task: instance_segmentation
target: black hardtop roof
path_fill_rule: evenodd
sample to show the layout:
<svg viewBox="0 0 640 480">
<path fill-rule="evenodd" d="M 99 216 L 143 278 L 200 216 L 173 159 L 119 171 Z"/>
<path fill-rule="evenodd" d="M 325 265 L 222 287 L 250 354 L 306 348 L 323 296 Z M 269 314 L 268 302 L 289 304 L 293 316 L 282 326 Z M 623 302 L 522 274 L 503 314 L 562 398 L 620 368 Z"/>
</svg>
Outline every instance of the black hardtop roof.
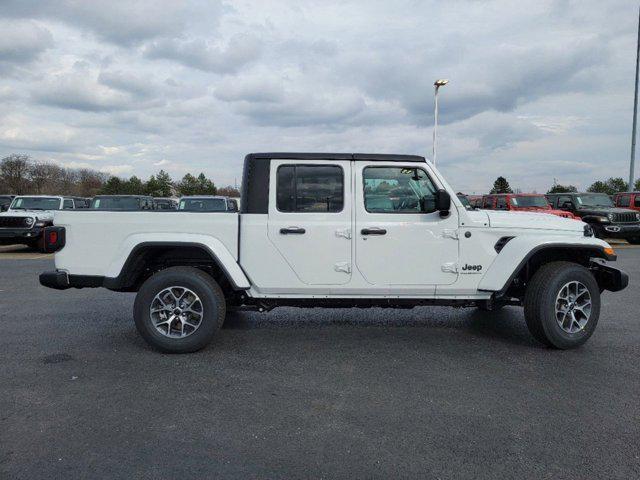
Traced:
<svg viewBox="0 0 640 480">
<path fill-rule="evenodd" d="M 283 159 L 316 160 L 344 160 L 367 161 L 386 161 L 409 162 L 425 162 L 425 157 L 416 155 L 385 154 L 365 153 L 326 153 L 304 152 L 267 152 L 263 153 L 250 153 L 245 158 L 260 159 Z"/>
<path fill-rule="evenodd" d="M 549 193 L 544 195 L 549 196 L 565 196 L 584 195 L 604 195 L 609 196 L 609 194 L 601 192 L 559 192 L 555 193 Z"/>
<path fill-rule="evenodd" d="M 126 194 L 115 194 L 113 195 L 109 194 L 106 194 L 102 195 L 97 195 L 92 198 L 99 198 L 149 198 L 154 198 L 149 195 Z M 164 198 L 166 197 L 162 197 L 160 198 Z"/>
</svg>

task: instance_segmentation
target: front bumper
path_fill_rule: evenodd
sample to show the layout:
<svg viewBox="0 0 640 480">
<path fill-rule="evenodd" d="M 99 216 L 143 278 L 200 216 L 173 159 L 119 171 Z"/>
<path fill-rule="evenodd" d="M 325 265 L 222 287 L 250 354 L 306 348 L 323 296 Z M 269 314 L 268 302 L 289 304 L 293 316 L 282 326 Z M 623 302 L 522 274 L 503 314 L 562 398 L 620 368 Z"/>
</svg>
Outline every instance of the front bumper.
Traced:
<svg viewBox="0 0 640 480">
<path fill-rule="evenodd" d="M 611 224 L 593 225 L 600 237 L 601 236 L 607 238 L 626 239 L 640 236 L 640 223 L 638 224 Z"/>
<path fill-rule="evenodd" d="M 64 271 L 56 270 L 42 273 L 39 277 L 40 284 L 46 287 L 59 290 L 65 290 L 71 288 L 91 288 L 102 287 L 104 283 L 104 277 L 100 276 L 80 275 L 71 275 Z"/>
<path fill-rule="evenodd" d="M 605 264 L 602 260 L 591 260 L 590 269 L 596 279 L 598 284 L 602 290 L 607 290 L 615 292 L 625 289 L 628 285 L 629 281 L 629 277 L 627 273 L 623 271 Z"/>
<path fill-rule="evenodd" d="M 34 227 L 30 229 L 14 229 L 0 228 L 0 242 L 14 241 L 14 243 L 19 243 L 31 240 L 39 239 L 42 235 L 44 228 L 42 227 Z"/>
</svg>

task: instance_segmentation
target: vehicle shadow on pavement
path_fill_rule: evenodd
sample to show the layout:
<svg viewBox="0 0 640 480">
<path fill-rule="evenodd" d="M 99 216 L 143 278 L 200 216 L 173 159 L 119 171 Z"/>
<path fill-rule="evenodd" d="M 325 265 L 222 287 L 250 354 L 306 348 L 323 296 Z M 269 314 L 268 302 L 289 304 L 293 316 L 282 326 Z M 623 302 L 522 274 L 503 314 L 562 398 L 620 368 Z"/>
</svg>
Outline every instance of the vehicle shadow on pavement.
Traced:
<svg viewBox="0 0 640 480">
<path fill-rule="evenodd" d="M 497 341 L 501 343 L 520 346 L 543 347 L 529 333 L 521 313 L 517 308 L 504 308 L 498 311 L 487 312 L 472 308 L 460 310 L 443 307 L 427 307 L 407 310 L 383 309 L 371 309 L 367 319 L 363 319 L 361 314 L 355 315 L 348 309 L 315 310 L 303 309 L 276 309 L 272 312 L 264 314 L 252 312 L 229 312 L 223 326 L 223 330 L 284 329 L 300 329 L 333 326 L 355 326 L 365 329 L 383 327 L 388 329 L 401 328 L 411 328 L 424 333 L 425 330 L 456 330 L 465 335 Z"/>
<path fill-rule="evenodd" d="M 469 311 L 469 329 L 470 333 L 476 336 L 500 341 L 508 344 L 541 348 L 545 348 L 532 337 L 528 330 L 525 322 L 521 315 L 518 315 L 516 309 L 506 307 L 497 311 L 485 311 L 474 309 Z"/>
</svg>

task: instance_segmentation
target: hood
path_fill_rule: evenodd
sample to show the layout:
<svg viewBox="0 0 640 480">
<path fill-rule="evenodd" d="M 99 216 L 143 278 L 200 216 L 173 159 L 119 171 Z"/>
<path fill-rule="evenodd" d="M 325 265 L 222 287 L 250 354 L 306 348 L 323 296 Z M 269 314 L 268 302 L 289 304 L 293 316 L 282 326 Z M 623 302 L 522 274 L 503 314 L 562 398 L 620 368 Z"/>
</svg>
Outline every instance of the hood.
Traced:
<svg viewBox="0 0 640 480">
<path fill-rule="evenodd" d="M 53 220 L 54 211 L 50 210 L 10 210 L 5 212 L 1 212 L 0 216 L 5 217 L 18 217 L 20 218 L 25 217 L 29 217 L 36 218 L 40 220 Z"/>
<path fill-rule="evenodd" d="M 486 210 L 491 228 L 505 228 L 528 229 L 551 230 L 571 232 L 584 232 L 584 223 L 575 219 L 565 218 L 553 214 L 549 209 L 545 213 L 541 213 L 510 211 L 498 211 Z"/>
<path fill-rule="evenodd" d="M 577 214 L 590 214 L 601 215 L 605 216 L 609 213 L 637 213 L 633 210 L 624 208 L 616 207 L 594 207 L 586 206 L 575 209 Z"/>
</svg>

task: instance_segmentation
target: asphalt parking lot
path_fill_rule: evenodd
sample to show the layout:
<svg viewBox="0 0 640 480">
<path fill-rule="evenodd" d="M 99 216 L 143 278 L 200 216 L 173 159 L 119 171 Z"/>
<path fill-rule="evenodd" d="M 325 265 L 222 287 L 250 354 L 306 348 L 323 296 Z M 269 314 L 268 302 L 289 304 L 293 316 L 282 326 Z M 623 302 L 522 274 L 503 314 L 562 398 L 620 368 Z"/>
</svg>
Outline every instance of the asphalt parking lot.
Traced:
<svg viewBox="0 0 640 480">
<path fill-rule="evenodd" d="M 132 319 L 133 296 L 96 289 L 58 292 L 38 286 L 37 274 L 52 267 L 52 258 L 26 251 L 0 251 L 0 478 L 50 479 L 89 478 L 444 478 L 620 478 L 640 478 L 640 248 L 622 248 L 617 263 L 631 275 L 631 286 L 621 293 L 604 295 L 600 325 L 590 342 L 578 350 L 562 352 L 543 348 L 530 337 L 518 307 L 489 314 L 470 309 L 418 308 L 411 310 L 279 309 L 267 314 L 245 313 L 232 316 L 210 348 L 193 355 L 162 355 L 148 348 L 135 331 Z"/>
</svg>

